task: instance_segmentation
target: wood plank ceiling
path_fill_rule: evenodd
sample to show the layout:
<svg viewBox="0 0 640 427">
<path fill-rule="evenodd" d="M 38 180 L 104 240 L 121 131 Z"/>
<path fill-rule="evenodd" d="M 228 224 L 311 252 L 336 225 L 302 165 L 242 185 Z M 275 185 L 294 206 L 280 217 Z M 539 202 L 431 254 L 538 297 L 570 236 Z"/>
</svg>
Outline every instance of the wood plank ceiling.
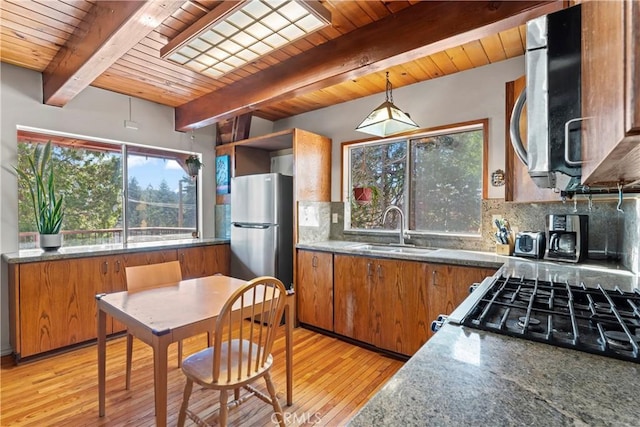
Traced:
<svg viewBox="0 0 640 427">
<path fill-rule="evenodd" d="M 159 52 L 165 44 L 222 2 L 209 0 L 131 2 L 125 1 L 65 0 L 28 1 L 24 0 L 0 0 L 0 60 L 43 73 L 45 103 L 62 106 L 88 85 L 143 99 L 176 108 L 176 129 L 185 130 L 210 124 L 246 112 L 273 121 L 384 91 L 386 70 L 395 88 L 504 60 L 524 54 L 524 21 L 561 8 L 564 2 L 519 1 L 515 2 L 481 1 L 360 1 L 320 0 L 332 15 L 332 25 L 217 79 L 210 78 L 162 59 Z M 108 40 L 103 33 L 112 34 Z"/>
</svg>

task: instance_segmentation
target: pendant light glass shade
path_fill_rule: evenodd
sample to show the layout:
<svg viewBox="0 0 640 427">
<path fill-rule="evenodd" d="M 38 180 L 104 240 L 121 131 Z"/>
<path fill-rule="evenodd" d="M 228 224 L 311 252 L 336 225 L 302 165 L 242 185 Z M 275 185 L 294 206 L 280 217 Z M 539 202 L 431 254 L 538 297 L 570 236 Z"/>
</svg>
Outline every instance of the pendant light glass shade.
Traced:
<svg viewBox="0 0 640 427">
<path fill-rule="evenodd" d="M 392 87 L 389 79 L 388 72 L 386 74 L 386 100 L 369 114 L 356 129 L 358 131 L 382 137 L 419 128 L 418 125 L 405 113 L 393 104 Z"/>
</svg>

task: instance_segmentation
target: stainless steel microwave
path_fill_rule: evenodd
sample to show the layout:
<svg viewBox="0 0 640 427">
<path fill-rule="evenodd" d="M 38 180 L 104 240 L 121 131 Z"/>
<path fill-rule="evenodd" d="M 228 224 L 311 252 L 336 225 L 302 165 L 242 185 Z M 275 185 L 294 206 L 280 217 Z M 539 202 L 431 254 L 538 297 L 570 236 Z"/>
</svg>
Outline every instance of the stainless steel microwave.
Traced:
<svg viewBox="0 0 640 427">
<path fill-rule="evenodd" d="M 526 87 L 516 101 L 510 124 L 511 138 L 516 154 L 527 167 L 529 175 L 538 187 L 572 191 L 580 186 L 581 170 L 581 144 L 579 123 L 581 115 L 581 12 L 580 4 L 566 9 L 531 20 L 527 22 L 526 59 Z M 526 148 L 520 135 L 519 126 L 525 101 L 527 105 L 527 135 Z"/>
</svg>

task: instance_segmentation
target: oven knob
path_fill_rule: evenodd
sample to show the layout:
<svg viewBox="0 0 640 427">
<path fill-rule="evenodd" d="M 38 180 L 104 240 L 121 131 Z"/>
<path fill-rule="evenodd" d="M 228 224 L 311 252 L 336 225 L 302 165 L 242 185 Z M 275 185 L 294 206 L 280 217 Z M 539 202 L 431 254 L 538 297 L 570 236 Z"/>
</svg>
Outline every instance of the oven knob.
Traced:
<svg viewBox="0 0 640 427">
<path fill-rule="evenodd" d="M 431 324 L 431 329 L 433 333 L 438 332 L 442 325 L 442 322 L 434 321 Z"/>
<path fill-rule="evenodd" d="M 481 284 L 479 283 L 473 283 L 469 288 L 469 293 L 471 293 Z"/>
<path fill-rule="evenodd" d="M 442 314 L 438 316 L 436 320 L 432 322 L 431 327 L 432 332 L 438 332 L 438 331 L 442 326 L 446 320 L 447 320 L 448 316 Z"/>
</svg>

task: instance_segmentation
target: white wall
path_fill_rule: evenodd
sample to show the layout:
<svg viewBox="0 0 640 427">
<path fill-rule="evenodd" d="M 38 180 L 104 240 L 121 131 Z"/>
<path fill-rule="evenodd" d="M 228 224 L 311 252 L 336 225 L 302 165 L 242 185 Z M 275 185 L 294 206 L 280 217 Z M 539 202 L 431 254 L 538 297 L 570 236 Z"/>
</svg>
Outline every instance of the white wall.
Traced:
<svg viewBox="0 0 640 427">
<path fill-rule="evenodd" d="M 41 74 L 36 72 L 2 63 L 0 70 L 0 254 L 18 251 L 17 182 L 12 166 L 17 163 L 17 143 L 16 126 L 20 125 L 89 137 L 202 153 L 205 166 L 202 170 L 201 190 L 202 204 L 201 228 L 203 237 L 215 237 L 215 169 L 215 127 L 206 127 L 195 132 L 195 143 L 192 144 L 188 134 L 174 131 L 174 109 L 154 103 L 132 98 L 131 119 L 139 124 L 138 131 L 124 128 L 124 121 L 129 119 L 129 97 L 119 94 L 91 87 L 86 88 L 64 108 L 42 105 L 42 89 Z M 0 271 L 0 354 L 6 354 L 11 351 L 9 342 L 7 270 Z"/>
<path fill-rule="evenodd" d="M 489 174 L 496 169 L 504 169 L 505 121 L 505 83 L 514 80 L 524 74 L 524 56 L 404 87 L 393 89 L 394 104 L 411 115 L 412 119 L 422 128 L 426 128 L 484 118 L 489 118 Z M 341 174 L 340 153 L 341 142 L 368 138 L 368 135 L 354 130 L 367 114 L 384 101 L 384 94 L 378 94 L 288 118 L 275 122 L 274 131 L 292 128 L 300 128 L 327 136 L 333 139 L 332 164 L 332 201 L 341 200 L 340 178 Z M 489 187 L 489 198 L 504 198 L 504 187 Z"/>
</svg>

